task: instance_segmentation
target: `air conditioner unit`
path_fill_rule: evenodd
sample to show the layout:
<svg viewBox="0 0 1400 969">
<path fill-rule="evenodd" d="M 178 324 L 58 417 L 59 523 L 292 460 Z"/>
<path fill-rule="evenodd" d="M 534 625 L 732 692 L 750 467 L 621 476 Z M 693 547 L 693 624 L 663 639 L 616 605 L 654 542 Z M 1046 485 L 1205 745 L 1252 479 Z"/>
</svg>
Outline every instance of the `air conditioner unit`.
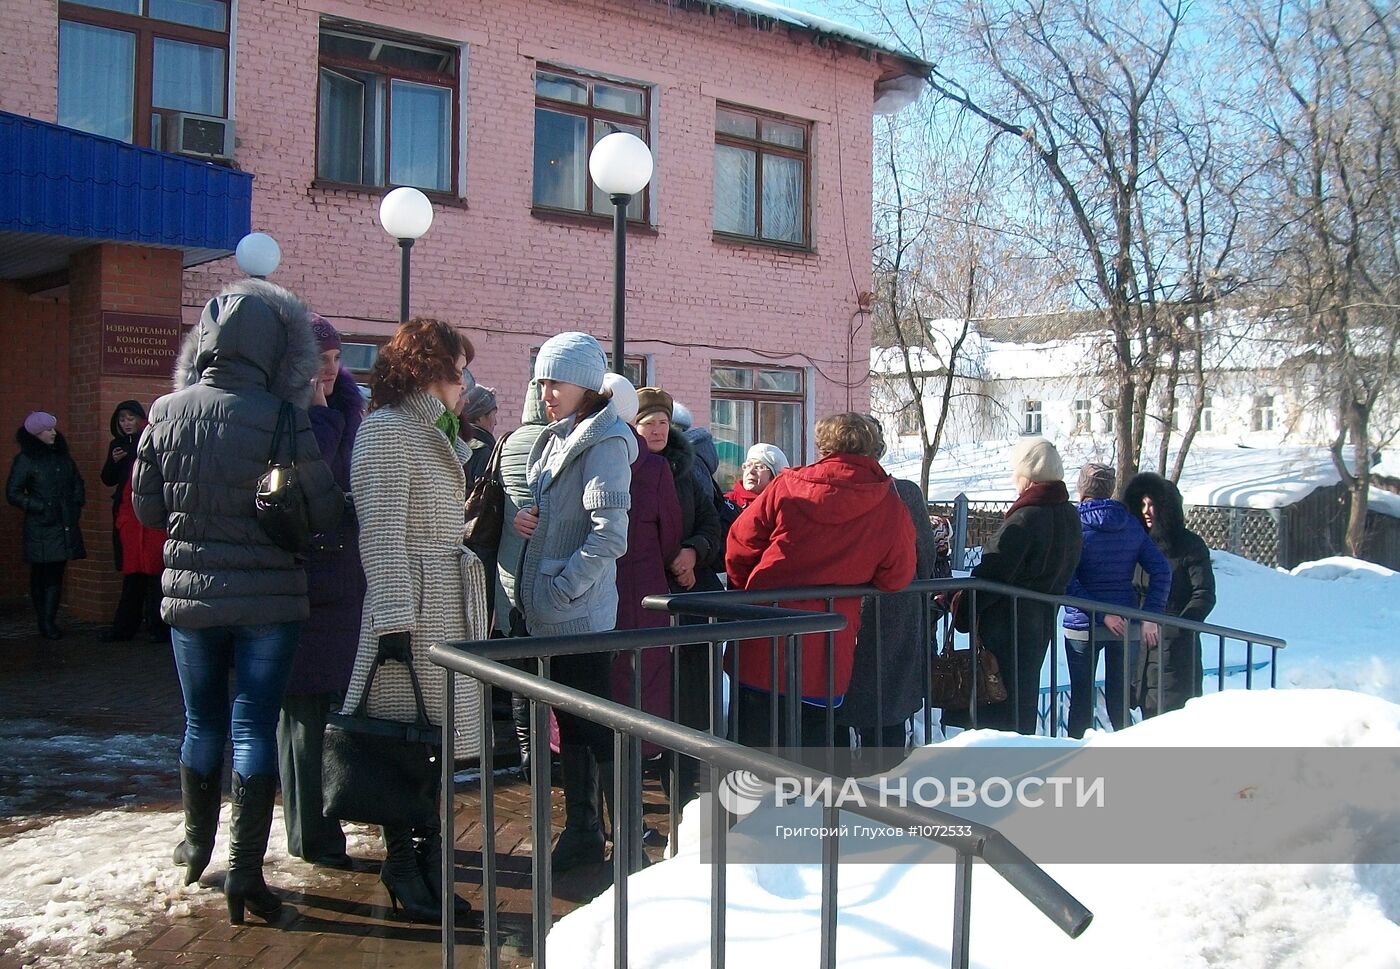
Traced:
<svg viewBox="0 0 1400 969">
<path fill-rule="evenodd" d="M 168 116 L 163 127 L 163 146 L 165 150 L 195 157 L 224 160 L 232 160 L 234 151 L 234 127 L 231 119 L 188 113 L 175 113 Z"/>
</svg>

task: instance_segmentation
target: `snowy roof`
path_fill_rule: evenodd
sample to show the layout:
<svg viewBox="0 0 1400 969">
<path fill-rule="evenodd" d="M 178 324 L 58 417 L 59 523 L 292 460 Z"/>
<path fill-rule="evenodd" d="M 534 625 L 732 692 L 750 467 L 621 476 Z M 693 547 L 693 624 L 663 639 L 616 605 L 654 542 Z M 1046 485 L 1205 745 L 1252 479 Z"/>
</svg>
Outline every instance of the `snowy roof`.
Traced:
<svg viewBox="0 0 1400 969">
<path fill-rule="evenodd" d="M 911 52 L 858 29 L 820 16 L 763 0 L 703 0 L 692 4 L 683 2 L 683 6 L 695 5 L 704 8 L 723 8 L 761 20 L 781 24 L 788 27 L 809 32 L 819 37 L 829 37 L 877 53 L 889 55 L 904 61 L 914 74 L 925 78 L 932 70 L 934 66 Z M 672 5 L 676 0 L 658 0 Z"/>
<path fill-rule="evenodd" d="M 1326 447 L 1304 446 L 1282 446 L 1267 448 L 1211 447 L 1197 444 L 1189 452 L 1179 486 L 1186 504 L 1268 509 L 1294 504 L 1317 489 L 1337 484 L 1340 479 Z M 971 500 L 1012 500 L 1016 496 L 1006 461 L 1014 440 L 980 442 L 944 447 L 936 457 L 930 473 L 929 499 L 946 500 L 965 492 Z M 883 460 L 887 469 L 895 477 L 918 479 L 920 464 L 916 439 L 902 439 Z M 1078 468 L 1090 460 L 1112 460 L 1112 455 L 1101 453 L 1092 442 L 1071 441 L 1060 446 L 1068 480 L 1072 485 Z M 1400 496 L 1372 487 L 1368 504 L 1372 511 L 1400 517 Z M 1375 470 L 1389 473 L 1385 462 Z"/>
</svg>

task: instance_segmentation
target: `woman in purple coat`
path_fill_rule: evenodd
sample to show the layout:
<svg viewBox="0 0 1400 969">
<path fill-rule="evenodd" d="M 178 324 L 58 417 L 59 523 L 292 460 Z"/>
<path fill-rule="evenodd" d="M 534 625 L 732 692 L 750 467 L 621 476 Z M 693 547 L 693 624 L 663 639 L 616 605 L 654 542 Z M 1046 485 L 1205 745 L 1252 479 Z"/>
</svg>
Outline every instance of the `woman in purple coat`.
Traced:
<svg viewBox="0 0 1400 969">
<path fill-rule="evenodd" d="M 339 820 L 323 817 L 321 754 L 327 714 L 340 706 L 349 681 L 358 643 L 362 608 L 366 585 L 360 560 L 354 511 L 348 506 L 339 527 L 314 536 L 307 566 L 310 619 L 304 624 L 278 726 L 279 768 L 289 853 L 315 864 L 338 868 L 352 868 Z M 340 365 L 341 338 L 329 321 L 312 314 L 313 331 L 319 343 L 321 366 L 314 380 L 309 416 L 322 455 L 342 491 L 350 492 L 350 461 L 355 437 L 364 416 L 364 399 L 352 375 Z"/>
</svg>

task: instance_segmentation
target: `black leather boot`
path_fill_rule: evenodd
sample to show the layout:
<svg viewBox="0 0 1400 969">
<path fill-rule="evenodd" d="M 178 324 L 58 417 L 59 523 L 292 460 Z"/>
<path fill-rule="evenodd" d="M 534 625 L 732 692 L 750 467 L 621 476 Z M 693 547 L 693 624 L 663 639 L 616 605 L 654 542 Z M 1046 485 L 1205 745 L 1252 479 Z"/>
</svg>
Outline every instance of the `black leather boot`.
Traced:
<svg viewBox="0 0 1400 969">
<path fill-rule="evenodd" d="M 439 897 L 432 893 L 423 875 L 414 843 L 411 829 L 385 826 L 382 830 L 386 848 L 386 857 L 381 868 L 380 880 L 389 894 L 392 908 L 396 915 L 402 906 L 405 919 L 413 922 L 441 924 Z"/>
<path fill-rule="evenodd" d="M 221 793 L 217 769 L 209 776 L 200 775 L 182 763 L 179 768 L 185 828 L 184 838 L 174 849 L 173 862 L 186 868 L 185 885 L 197 882 L 210 861 L 215 842 L 221 803 Z"/>
<path fill-rule="evenodd" d="M 269 889 L 263 878 L 263 863 L 269 836 L 277 781 L 274 775 L 255 775 L 244 779 L 235 771 L 233 778 L 229 865 L 225 886 L 230 922 L 236 925 L 244 924 L 245 908 L 268 922 L 280 912 L 282 905 L 280 898 Z"/>
<path fill-rule="evenodd" d="M 597 864 L 604 860 L 605 837 L 601 826 L 598 767 L 591 750 L 585 745 L 566 744 L 561 746 L 560 757 L 564 791 L 566 824 L 551 854 L 552 871 L 564 871 L 586 864 Z"/>
</svg>

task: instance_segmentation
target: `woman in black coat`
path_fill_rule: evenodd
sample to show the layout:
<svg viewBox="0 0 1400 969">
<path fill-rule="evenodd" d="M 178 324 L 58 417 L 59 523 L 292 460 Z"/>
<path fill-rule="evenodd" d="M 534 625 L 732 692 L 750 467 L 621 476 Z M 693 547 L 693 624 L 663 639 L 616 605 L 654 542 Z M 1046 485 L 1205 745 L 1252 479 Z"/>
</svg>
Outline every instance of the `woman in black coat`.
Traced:
<svg viewBox="0 0 1400 969">
<path fill-rule="evenodd" d="M 1216 602 L 1215 585 L 1209 550 L 1202 539 L 1186 527 L 1182 497 L 1176 485 L 1158 474 L 1146 472 L 1136 475 L 1127 486 L 1123 502 L 1142 523 L 1171 566 L 1172 582 L 1165 609 L 1167 615 L 1200 622 L 1210 614 Z M 1137 694 L 1144 718 L 1183 707 L 1188 699 L 1202 695 L 1202 665 L 1199 633 L 1163 624 L 1160 643 L 1148 649 L 1137 672 Z"/>
<path fill-rule="evenodd" d="M 1003 524 L 983 546 L 981 561 L 972 571 L 972 576 L 1052 595 L 1063 595 L 1079 561 L 1082 539 L 1079 516 L 1063 481 L 1063 464 L 1053 444 L 1042 438 L 1024 438 L 1012 452 L 1012 477 L 1019 493 Z M 976 727 L 1035 735 L 1041 671 L 1049 644 L 1055 634 L 1056 606 L 1023 598 L 1015 608 L 1007 596 L 982 593 L 977 596 L 977 630 L 985 647 L 995 655 L 1009 694 L 1008 701 L 978 708 Z M 963 594 L 957 616 L 957 628 L 965 632 L 970 628 L 971 594 Z M 972 722 L 968 711 L 944 712 L 943 723 L 964 726 Z"/>
<path fill-rule="evenodd" d="M 30 589 L 40 635 L 47 639 L 58 639 L 63 635 L 56 622 L 67 561 L 86 557 L 79 518 L 85 499 L 85 485 L 63 436 L 57 430 L 57 418 L 50 414 L 36 411 L 27 416 L 16 436 L 21 452 L 14 457 L 7 484 L 6 499 L 24 512 L 23 555 L 31 567 Z"/>
</svg>

